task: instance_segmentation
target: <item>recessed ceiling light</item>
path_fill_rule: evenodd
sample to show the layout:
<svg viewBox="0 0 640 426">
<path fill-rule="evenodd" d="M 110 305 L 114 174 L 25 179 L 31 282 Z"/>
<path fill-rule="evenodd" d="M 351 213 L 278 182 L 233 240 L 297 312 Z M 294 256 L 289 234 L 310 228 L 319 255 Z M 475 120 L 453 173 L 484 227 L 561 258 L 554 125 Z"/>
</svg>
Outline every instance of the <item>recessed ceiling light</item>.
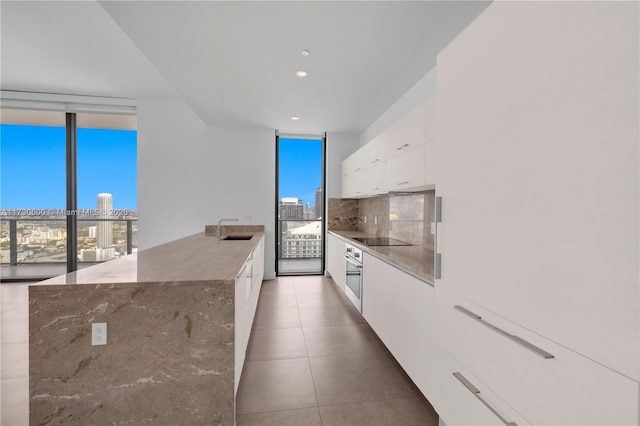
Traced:
<svg viewBox="0 0 640 426">
<path fill-rule="evenodd" d="M 299 70 L 297 71 L 296 72 L 296 76 L 301 77 L 301 78 L 304 77 L 308 76 L 308 72 L 304 70 Z"/>
<path fill-rule="evenodd" d="M 296 116 L 292 116 L 290 117 L 291 119 L 292 120 L 296 121 L 300 119 L 300 117 Z"/>
<path fill-rule="evenodd" d="M 310 51 L 308 50 L 302 50 L 301 54 L 304 56 L 306 56 L 310 55 Z"/>
</svg>

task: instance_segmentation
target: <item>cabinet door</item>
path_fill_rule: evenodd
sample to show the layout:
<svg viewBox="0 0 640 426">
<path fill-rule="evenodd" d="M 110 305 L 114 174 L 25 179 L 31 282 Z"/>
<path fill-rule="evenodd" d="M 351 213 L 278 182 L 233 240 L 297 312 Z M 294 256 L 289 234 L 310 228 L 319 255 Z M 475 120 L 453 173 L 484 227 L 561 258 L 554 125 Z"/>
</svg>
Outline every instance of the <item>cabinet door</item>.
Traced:
<svg viewBox="0 0 640 426">
<path fill-rule="evenodd" d="M 327 268 L 329 273 L 338 286 L 344 291 L 346 282 L 346 268 L 344 256 L 345 254 L 345 245 L 344 241 L 332 235 L 328 235 L 327 244 Z"/>
<path fill-rule="evenodd" d="M 434 340 L 434 289 L 429 285 L 399 270 L 394 270 L 393 275 L 393 315 L 392 342 L 391 351 L 401 365 L 426 397 L 433 392 L 434 379 L 430 374 L 432 371 L 431 366 L 434 361 L 432 355 Z"/>
<path fill-rule="evenodd" d="M 427 142 L 433 139 L 436 139 L 437 127 L 437 119 L 436 115 L 437 111 L 436 102 L 436 97 L 435 95 L 428 98 L 425 102 L 425 110 L 426 120 L 425 141 Z"/>
<path fill-rule="evenodd" d="M 387 161 L 381 161 L 366 169 L 363 173 L 363 182 L 366 196 L 385 194 L 388 190 L 388 186 Z"/>
<path fill-rule="evenodd" d="M 422 103 L 410 111 L 391 126 L 388 131 L 387 146 L 387 157 L 388 159 L 401 154 L 414 147 L 425 143 L 426 139 L 426 125 L 425 102 Z"/>
<path fill-rule="evenodd" d="M 425 179 L 425 160 L 426 156 L 425 149 L 425 143 L 415 148 L 388 160 L 388 190 L 393 191 L 414 190 L 424 188 L 426 184 Z"/>
<path fill-rule="evenodd" d="M 439 238 L 442 254 L 442 280 L 438 284 L 544 337 L 639 381 L 640 375 L 639 268 L 639 192 L 637 4 L 607 2 L 494 2 L 438 55 L 438 126 L 437 191 L 443 198 L 443 217 Z"/>
<path fill-rule="evenodd" d="M 391 348 L 392 340 L 393 275 L 395 268 L 388 264 L 364 252 L 363 263 L 363 315 L 378 336 L 388 348 Z"/>
<path fill-rule="evenodd" d="M 387 157 L 387 132 L 385 131 L 365 145 L 367 149 L 365 157 L 366 159 L 366 165 L 370 167 L 380 162 L 386 161 Z"/>
<path fill-rule="evenodd" d="M 509 421 L 521 426 L 531 424 L 476 378 L 458 362 L 437 345 L 434 346 L 434 355 L 437 366 L 435 374 L 435 392 L 428 398 L 444 423 L 448 425 L 462 425 L 503 426 Z M 483 399 L 487 404 L 485 405 L 477 396 Z"/>
</svg>

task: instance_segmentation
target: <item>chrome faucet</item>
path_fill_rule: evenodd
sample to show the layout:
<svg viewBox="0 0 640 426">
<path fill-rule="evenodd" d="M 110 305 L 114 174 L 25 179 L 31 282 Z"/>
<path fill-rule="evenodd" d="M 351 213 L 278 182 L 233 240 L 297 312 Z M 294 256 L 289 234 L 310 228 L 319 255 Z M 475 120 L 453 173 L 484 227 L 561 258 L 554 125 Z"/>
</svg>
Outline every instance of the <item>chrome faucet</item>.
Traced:
<svg viewBox="0 0 640 426">
<path fill-rule="evenodd" d="M 231 221 L 236 222 L 240 220 L 236 218 L 223 218 L 218 221 L 217 230 L 217 237 L 218 239 L 222 239 L 222 235 L 221 224 L 223 221 Z"/>
</svg>

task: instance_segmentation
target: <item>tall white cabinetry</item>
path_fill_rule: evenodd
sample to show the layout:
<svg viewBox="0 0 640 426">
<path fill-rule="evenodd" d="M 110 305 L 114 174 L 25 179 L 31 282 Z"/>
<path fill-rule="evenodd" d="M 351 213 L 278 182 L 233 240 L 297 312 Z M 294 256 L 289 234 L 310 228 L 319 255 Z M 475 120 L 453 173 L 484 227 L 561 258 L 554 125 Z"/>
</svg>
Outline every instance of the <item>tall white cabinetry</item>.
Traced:
<svg viewBox="0 0 640 426">
<path fill-rule="evenodd" d="M 532 424 L 639 424 L 638 392 L 640 377 L 639 253 L 638 74 L 638 4 L 603 2 L 494 2 L 438 56 L 436 157 L 434 175 L 437 195 L 442 197 L 443 222 L 439 224 L 438 251 L 442 253 L 442 278 L 436 281 L 436 324 L 438 340 L 447 355 L 523 417 Z M 547 359 L 526 345 L 532 345 L 554 356 Z M 457 414 L 440 412 L 445 422 Z M 443 390 L 449 383 L 442 376 Z"/>
</svg>

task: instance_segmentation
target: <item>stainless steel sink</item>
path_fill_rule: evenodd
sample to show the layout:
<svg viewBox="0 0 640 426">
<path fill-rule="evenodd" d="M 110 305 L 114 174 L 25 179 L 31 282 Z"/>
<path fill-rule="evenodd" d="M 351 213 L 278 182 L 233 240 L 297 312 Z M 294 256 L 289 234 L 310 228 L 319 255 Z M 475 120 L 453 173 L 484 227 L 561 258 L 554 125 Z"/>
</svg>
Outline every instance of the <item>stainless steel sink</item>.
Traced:
<svg viewBox="0 0 640 426">
<path fill-rule="evenodd" d="M 222 241 L 245 241 L 253 239 L 253 235 L 226 235 L 221 238 Z"/>
</svg>

